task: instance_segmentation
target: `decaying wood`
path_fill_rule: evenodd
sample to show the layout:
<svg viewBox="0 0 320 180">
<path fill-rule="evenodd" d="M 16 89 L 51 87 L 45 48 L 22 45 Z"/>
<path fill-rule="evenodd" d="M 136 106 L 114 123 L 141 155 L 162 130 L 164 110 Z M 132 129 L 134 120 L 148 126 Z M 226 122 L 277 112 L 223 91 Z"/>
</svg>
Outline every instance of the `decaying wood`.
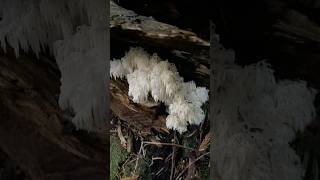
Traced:
<svg viewBox="0 0 320 180">
<path fill-rule="evenodd" d="M 200 38 L 194 33 L 190 31 L 180 29 L 178 27 L 156 21 L 154 18 L 137 15 L 135 12 L 122 8 L 112 1 L 110 1 L 110 19 L 111 37 L 113 38 L 122 39 L 126 41 L 142 43 L 155 47 L 159 46 L 161 47 L 165 47 L 169 49 L 174 49 L 187 51 L 189 52 L 201 50 L 209 50 L 209 42 Z"/>
<path fill-rule="evenodd" d="M 22 57 L 17 59 L 1 54 L 0 59 L 0 148 L 13 161 L 29 176 L 34 180 L 60 180 L 75 179 L 79 180 L 96 179 L 104 179 L 108 176 L 106 156 L 107 148 L 107 137 L 101 134 L 97 134 L 78 131 L 72 128 L 67 127 L 68 122 L 61 117 L 66 117 L 59 108 L 56 96 L 59 90 L 59 76 L 52 67 L 43 61 L 27 57 Z M 72 127 L 70 121 L 68 126 Z"/>
<path fill-rule="evenodd" d="M 163 107 L 159 105 L 155 105 L 152 107 L 144 105 L 133 103 L 128 95 L 128 85 L 125 81 L 115 80 L 110 80 L 109 89 L 110 87 L 110 107 L 113 113 L 122 120 L 131 126 L 135 127 L 142 132 L 146 133 L 150 132 L 151 127 L 152 128 L 166 132 L 168 132 L 165 123 L 166 115 L 163 111 Z"/>
<path fill-rule="evenodd" d="M 193 32 L 181 29 L 175 26 L 160 22 L 151 17 L 147 17 L 139 15 L 134 12 L 121 7 L 112 1 L 110 1 L 110 19 L 111 37 L 114 41 L 121 42 L 128 46 L 132 46 L 135 44 L 144 47 L 154 47 L 165 51 L 172 54 L 170 60 L 175 63 L 181 76 L 194 80 L 199 86 L 204 86 L 209 87 L 209 42 L 200 38 Z M 144 104 L 144 105 L 133 103 L 128 96 L 128 85 L 125 80 L 110 80 L 110 103 L 112 112 L 120 119 L 126 122 L 130 125 L 144 132 L 149 132 L 151 127 L 160 130 L 168 131 L 165 124 L 166 114 L 164 111 L 165 108 L 160 105 Z"/>
<path fill-rule="evenodd" d="M 313 22 L 305 15 L 297 11 L 293 10 L 288 10 L 283 20 L 281 20 L 274 25 L 274 27 L 284 32 L 283 36 L 284 35 L 287 36 L 291 34 L 293 37 L 297 37 L 294 39 L 300 39 L 305 40 L 314 41 L 318 43 L 320 42 L 320 27 L 317 23 Z"/>
</svg>

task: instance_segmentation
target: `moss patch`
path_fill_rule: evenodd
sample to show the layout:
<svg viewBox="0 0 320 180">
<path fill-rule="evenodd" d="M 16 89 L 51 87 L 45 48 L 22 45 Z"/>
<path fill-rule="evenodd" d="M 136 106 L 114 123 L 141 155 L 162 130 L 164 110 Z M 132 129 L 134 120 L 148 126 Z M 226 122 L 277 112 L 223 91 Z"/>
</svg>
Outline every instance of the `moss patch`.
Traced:
<svg viewBox="0 0 320 180">
<path fill-rule="evenodd" d="M 117 136 L 111 135 L 110 138 L 111 145 L 110 154 L 111 155 L 110 162 L 110 179 L 112 180 L 116 180 L 120 179 L 118 176 L 119 168 L 120 164 L 124 162 L 129 154 L 121 145 L 119 140 Z"/>
</svg>

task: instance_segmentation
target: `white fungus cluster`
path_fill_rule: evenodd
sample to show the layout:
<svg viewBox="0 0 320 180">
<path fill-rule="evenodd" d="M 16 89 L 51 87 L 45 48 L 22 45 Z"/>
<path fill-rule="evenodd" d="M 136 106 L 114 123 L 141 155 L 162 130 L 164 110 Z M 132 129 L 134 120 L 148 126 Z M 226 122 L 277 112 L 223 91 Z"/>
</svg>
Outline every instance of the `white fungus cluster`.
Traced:
<svg viewBox="0 0 320 180">
<path fill-rule="evenodd" d="M 212 145 L 212 149 L 211 153 L 215 155 L 212 161 L 214 164 L 215 170 L 223 180 L 245 179 L 248 180 L 280 180 L 284 179 L 297 180 L 302 180 L 305 172 L 303 165 L 295 151 L 289 144 L 295 139 L 297 132 L 303 131 L 305 127 L 315 116 L 315 109 L 313 104 L 316 93 L 314 89 L 310 89 L 305 81 L 281 80 L 276 80 L 274 73 L 269 64 L 263 61 L 243 67 L 230 62 L 223 64 L 216 64 L 215 78 L 217 87 L 223 87 L 223 91 L 216 91 L 213 105 L 215 109 L 211 111 L 215 119 L 211 122 L 211 128 L 214 133 L 215 141 Z"/>
<path fill-rule="evenodd" d="M 40 54 L 47 48 L 54 57 L 61 73 L 61 83 L 59 99 L 59 105 L 63 110 L 70 107 L 74 110 L 75 116 L 71 119 L 77 128 L 92 131 L 104 131 L 105 118 L 106 114 L 106 79 L 107 71 L 106 64 L 108 56 L 105 50 L 108 45 L 107 27 L 106 24 L 108 17 L 105 7 L 107 2 L 103 0 L 21 0 L 0 0 L 0 48 L 6 52 L 8 44 L 13 48 L 17 58 L 22 51 L 27 52 L 32 51 L 42 62 L 43 58 Z"/>
<path fill-rule="evenodd" d="M 132 48 L 126 53 L 124 57 L 119 60 L 114 60 L 110 62 L 110 76 L 115 79 L 120 78 L 126 78 L 129 85 L 129 90 L 128 94 L 135 103 L 144 103 L 148 101 L 149 94 L 157 102 L 163 102 L 168 107 L 167 112 L 169 114 L 166 119 L 166 126 L 170 129 L 174 129 L 181 133 L 186 132 L 188 123 L 189 124 L 199 125 L 205 118 L 205 114 L 201 108 L 202 104 L 208 100 L 208 90 L 204 87 L 196 87 L 196 84 L 192 81 L 188 82 L 184 82 L 182 76 L 181 78 L 174 64 L 164 61 L 156 54 L 150 55 L 141 48 Z"/>
</svg>

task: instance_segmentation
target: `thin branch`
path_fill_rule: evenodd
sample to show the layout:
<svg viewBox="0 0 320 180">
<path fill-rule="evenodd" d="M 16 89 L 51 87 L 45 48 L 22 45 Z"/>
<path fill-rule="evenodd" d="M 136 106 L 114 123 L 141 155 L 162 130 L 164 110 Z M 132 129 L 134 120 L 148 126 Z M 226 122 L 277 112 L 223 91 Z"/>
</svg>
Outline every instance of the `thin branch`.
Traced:
<svg viewBox="0 0 320 180">
<path fill-rule="evenodd" d="M 170 180 L 173 180 L 174 178 L 175 163 L 176 150 L 176 146 L 172 146 L 173 152 L 172 151 L 171 165 L 171 169 Z M 174 135 L 173 143 L 176 143 L 176 134 L 175 132 L 173 133 Z"/>
<path fill-rule="evenodd" d="M 140 155 L 142 151 L 143 147 L 143 143 L 142 142 L 138 153 L 136 162 L 134 170 L 134 174 L 136 174 L 136 169 L 137 171 L 138 164 L 140 157 Z"/>
<path fill-rule="evenodd" d="M 203 154 L 196 159 L 192 162 L 188 164 L 184 170 L 177 176 L 176 180 L 177 180 L 185 173 L 188 168 L 203 157 L 209 154 L 210 154 L 210 152 L 206 152 L 208 153 Z"/>
<path fill-rule="evenodd" d="M 143 144 L 159 145 L 174 146 L 187 149 L 194 151 L 196 150 L 196 149 L 181 145 L 173 143 L 166 143 L 154 142 L 144 141 Z"/>
</svg>

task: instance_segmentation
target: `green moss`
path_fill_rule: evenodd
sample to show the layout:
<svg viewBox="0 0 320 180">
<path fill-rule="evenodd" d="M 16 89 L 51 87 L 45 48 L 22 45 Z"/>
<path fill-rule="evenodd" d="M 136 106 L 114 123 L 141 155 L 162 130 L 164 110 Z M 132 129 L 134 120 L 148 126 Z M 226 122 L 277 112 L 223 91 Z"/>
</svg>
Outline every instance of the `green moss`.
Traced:
<svg viewBox="0 0 320 180">
<path fill-rule="evenodd" d="M 149 160 L 144 158 L 140 158 L 138 162 L 137 170 L 136 171 L 136 175 L 139 175 L 140 178 L 138 179 L 143 180 L 152 180 L 151 173 L 149 166 Z M 124 177 L 128 177 L 133 176 L 134 168 L 135 170 L 136 161 L 130 161 L 130 163 L 126 163 L 123 167 L 123 169 L 122 173 Z"/>
<path fill-rule="evenodd" d="M 198 164 L 199 171 L 200 177 L 200 179 L 205 180 L 209 180 L 210 178 L 210 174 L 209 170 L 210 170 L 209 164 L 209 160 L 200 160 Z"/>
<path fill-rule="evenodd" d="M 118 137 L 111 135 L 110 138 L 111 145 L 110 154 L 110 179 L 112 180 L 116 180 L 120 179 L 118 176 L 119 165 L 126 159 L 129 154 L 121 145 L 119 140 Z"/>
</svg>

